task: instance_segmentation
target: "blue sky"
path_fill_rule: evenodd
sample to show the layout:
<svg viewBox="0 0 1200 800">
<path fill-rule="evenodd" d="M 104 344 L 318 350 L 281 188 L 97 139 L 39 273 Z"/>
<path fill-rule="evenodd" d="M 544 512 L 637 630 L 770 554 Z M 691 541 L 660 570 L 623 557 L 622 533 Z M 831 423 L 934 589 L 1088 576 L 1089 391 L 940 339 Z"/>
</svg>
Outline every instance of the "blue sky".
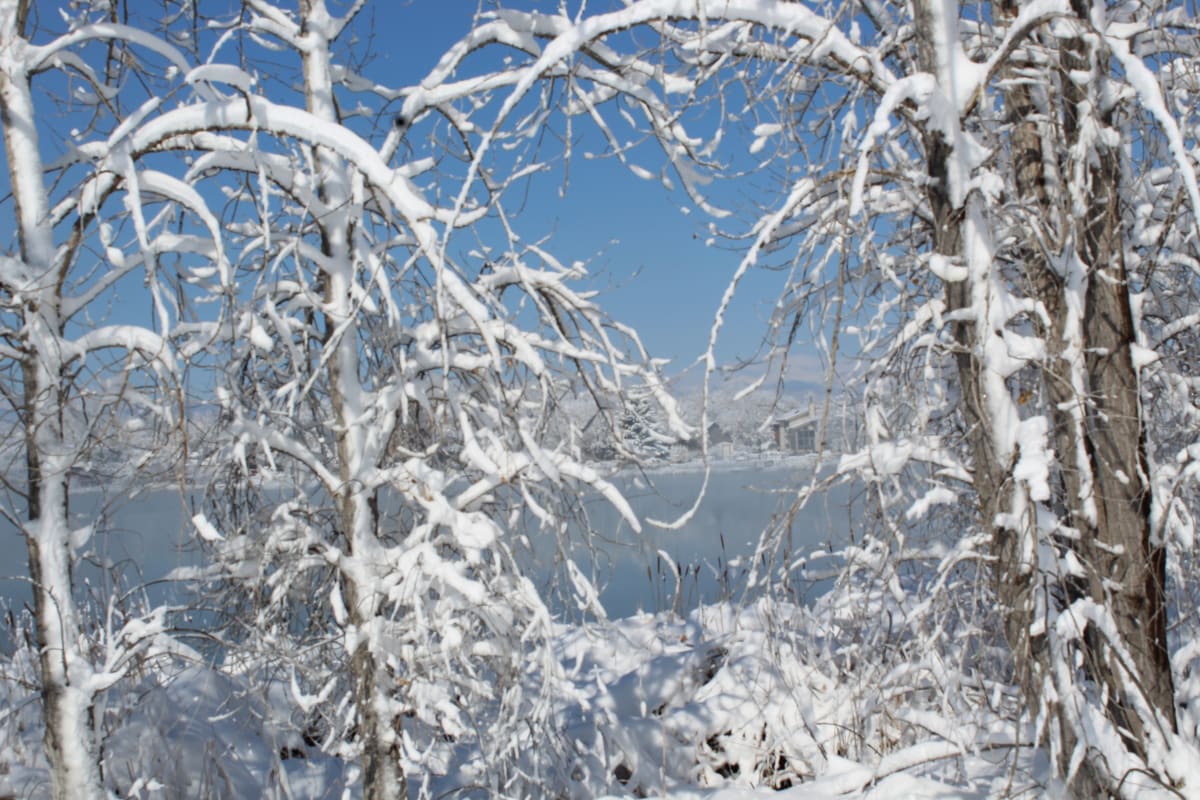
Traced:
<svg viewBox="0 0 1200 800">
<path fill-rule="evenodd" d="M 554 234 L 551 247 L 561 259 L 587 261 L 604 305 L 615 318 L 636 328 L 653 355 L 672 358 L 672 371 L 682 369 L 703 352 L 719 301 L 739 262 L 740 252 L 707 246 L 709 218 L 680 190 L 668 191 L 662 184 L 637 178 L 614 159 L 583 159 L 583 150 L 602 148 L 598 137 L 588 135 L 594 128 L 585 120 L 575 124 L 583 139 L 570 166 L 570 181 L 564 197 L 558 195 L 561 173 L 541 182 L 517 223 L 525 231 Z M 370 71 L 381 76 L 403 72 L 407 84 L 427 72 L 447 48 L 467 32 L 476 3 L 468 0 L 386 0 L 373 5 L 375 40 L 404 41 L 404 46 L 377 49 Z M 779 276 L 751 275 L 724 327 L 717 358 L 724 362 L 753 355 L 766 331 L 765 319 L 779 291 Z M 632 159 L 657 173 L 661 166 L 651 145 L 642 145 Z M 503 5 L 552 8 L 558 3 L 506 1 Z M 589 4 L 595 12 L 608 7 L 603 3 Z M 419 36 L 406 35 L 411 27 L 421 31 Z M 750 188 L 738 182 L 738 192 Z M 382 31 L 396 31 L 393 38 Z"/>
<path fill-rule="evenodd" d="M 594 129 L 585 121 L 578 125 L 582 138 L 570 167 L 570 183 L 561 197 L 562 171 L 542 177 L 535 185 L 516 224 L 528 240 L 553 234 L 550 247 L 562 261 L 585 260 L 593 274 L 593 286 L 603 291 L 601 302 L 615 318 L 636 328 L 653 355 L 672 358 L 672 372 L 683 368 L 704 350 L 713 315 L 740 257 L 739 252 L 706 245 L 708 218 L 679 190 L 667 191 L 662 185 L 635 177 L 614 159 L 583 159 L 583 150 L 599 148 L 598 138 L 586 133 Z M 467 31 L 477 3 L 462 0 L 377 0 L 360 20 L 358 48 L 369 48 L 371 60 L 366 72 L 393 86 L 414 83 L 430 70 L 444 50 Z M 723 362 L 751 355 L 761 341 L 770 304 L 779 291 L 779 275 L 752 276 L 727 320 L 717 357 Z M 9 212 L 0 217 L 0 240 L 8 253 L 18 249 Z M 632 157 L 643 166 L 660 171 L 653 146 L 644 144 Z M 737 197 L 728 194 L 721 199 L 727 205 Z M 748 191 L 743 180 L 735 191 Z M 1 208 L 13 209 L 9 199 Z"/>
</svg>

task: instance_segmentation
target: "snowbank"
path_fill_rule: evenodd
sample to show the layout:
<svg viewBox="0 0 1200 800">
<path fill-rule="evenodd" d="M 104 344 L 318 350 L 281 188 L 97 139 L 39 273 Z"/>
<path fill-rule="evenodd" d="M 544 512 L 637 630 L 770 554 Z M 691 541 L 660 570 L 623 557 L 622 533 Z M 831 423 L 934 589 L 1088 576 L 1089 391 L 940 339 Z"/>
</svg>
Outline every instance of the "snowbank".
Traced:
<svg viewBox="0 0 1200 800">
<path fill-rule="evenodd" d="M 561 669 L 556 731 L 529 733 L 512 796 L 702 798 L 709 800 L 762 797 L 987 797 L 1034 789 L 1046 778 L 1045 762 L 1037 752 L 1014 747 L 1014 725 L 1003 713 L 1012 689 L 938 660 L 951 653 L 920 652 L 900 621 L 888 627 L 886 644 L 855 649 L 870 641 L 862 613 L 882 611 L 859 586 L 859 608 L 837 610 L 851 594 L 835 591 L 813 609 L 765 598 L 742 609 L 728 603 L 700 608 L 687 617 L 642 614 L 612 622 L 557 626 L 555 648 Z M 323 751 L 309 734 L 286 686 L 276 683 L 257 688 L 249 675 L 231 676 L 212 668 L 183 664 L 158 669 L 108 696 L 99 716 L 105 729 L 105 775 L 118 797 L 288 798 L 357 797 L 357 770 L 352 761 Z M 37 799 L 48 792 L 28 649 L 21 649 L 0 671 L 0 794 Z M 456 746 L 456 758 L 412 786 L 433 795 L 477 796 L 465 787 L 487 785 L 488 764 L 466 743 Z"/>
</svg>

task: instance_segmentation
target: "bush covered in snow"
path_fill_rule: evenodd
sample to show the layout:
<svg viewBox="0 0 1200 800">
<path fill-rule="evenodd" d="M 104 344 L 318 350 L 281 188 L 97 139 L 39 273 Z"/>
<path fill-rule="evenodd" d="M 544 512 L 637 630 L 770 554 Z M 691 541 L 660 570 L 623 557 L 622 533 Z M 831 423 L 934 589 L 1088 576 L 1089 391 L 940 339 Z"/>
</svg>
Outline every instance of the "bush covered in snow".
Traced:
<svg viewBox="0 0 1200 800">
<path fill-rule="evenodd" d="M 938 588 L 938 609 L 907 607 L 867 565 L 880 563 L 858 553 L 860 567 L 810 607 L 764 597 L 743 607 L 731 602 L 698 608 L 683 618 L 671 613 L 555 626 L 556 688 L 552 731 L 513 730 L 514 760 L 507 797 L 681 796 L 723 788 L 749 795 L 787 789 L 851 795 L 882 786 L 944 788 L 988 794 L 1036 786 L 1034 755 L 1016 748 L 1029 725 L 1016 720 L 1015 689 L 1002 680 L 1009 664 L 981 647 L 989 635 L 974 628 L 990 616 L 980 608 L 956 620 L 949 607 L 954 589 Z M 178 660 L 161 660 L 141 678 L 104 698 L 104 763 L 107 785 L 121 797 L 325 798 L 357 793 L 358 767 L 334 746 L 327 751 L 308 725 L 304 696 L 288 680 L 263 681 L 243 671 Z M 37 745 L 41 735 L 29 647 L 23 646 L 3 662 L 1 689 L 8 709 L 0 745 L 0 796 L 42 797 L 48 783 Z M 478 788 L 493 782 L 491 755 L 449 739 L 429 748 L 415 796 L 494 796 Z M 538 665 L 530 663 L 532 685 L 542 683 Z"/>
</svg>

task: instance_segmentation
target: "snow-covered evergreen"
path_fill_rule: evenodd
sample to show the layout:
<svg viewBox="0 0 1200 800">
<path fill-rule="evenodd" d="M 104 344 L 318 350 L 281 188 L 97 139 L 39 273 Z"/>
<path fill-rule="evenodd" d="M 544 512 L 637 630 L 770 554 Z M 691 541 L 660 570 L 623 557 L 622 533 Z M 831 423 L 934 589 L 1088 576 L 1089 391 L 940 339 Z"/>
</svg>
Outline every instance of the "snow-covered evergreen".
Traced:
<svg viewBox="0 0 1200 800">
<path fill-rule="evenodd" d="M 627 402 L 620 418 L 620 442 L 624 449 L 636 459 L 663 459 L 669 454 L 668 444 L 673 439 L 661 431 L 654 414 L 655 409 L 651 401 L 643 397 L 635 397 Z"/>
</svg>

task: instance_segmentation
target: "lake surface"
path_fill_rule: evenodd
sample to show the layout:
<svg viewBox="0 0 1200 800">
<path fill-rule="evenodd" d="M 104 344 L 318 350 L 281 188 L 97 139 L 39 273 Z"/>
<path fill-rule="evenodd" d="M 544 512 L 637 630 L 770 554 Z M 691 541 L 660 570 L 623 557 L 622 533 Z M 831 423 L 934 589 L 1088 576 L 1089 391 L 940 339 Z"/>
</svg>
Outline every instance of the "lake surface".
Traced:
<svg viewBox="0 0 1200 800">
<path fill-rule="evenodd" d="M 672 608 L 686 612 L 701 602 L 711 603 L 729 594 L 738 597 L 762 532 L 791 505 L 797 488 L 810 480 L 811 466 L 805 461 L 793 459 L 783 463 L 747 462 L 716 462 L 704 497 L 695 515 L 680 530 L 664 530 L 645 523 L 640 534 L 634 532 L 611 507 L 599 500 L 589 502 L 591 520 L 597 532 L 598 580 L 602 583 L 601 602 L 610 617 L 625 617 L 640 610 L 654 611 Z M 640 519 L 674 521 L 692 505 L 704 477 L 699 468 L 665 468 L 643 476 L 625 473 L 615 481 Z M 793 519 L 790 540 L 791 552 L 807 553 L 826 544 L 845 542 L 850 525 L 848 510 L 849 490 L 842 487 L 809 502 Z M 685 576 L 677 590 L 672 561 Z M 661 550 L 669 560 L 660 557 Z"/>
<path fill-rule="evenodd" d="M 761 532 L 791 503 L 795 489 L 809 479 L 811 467 L 804 459 L 790 459 L 779 462 L 716 462 L 704 498 L 695 516 L 680 530 L 665 530 L 645 524 L 641 534 L 635 533 L 613 508 L 599 498 L 586 501 L 595 559 L 576 535 L 575 560 L 600 588 L 600 602 L 611 618 L 671 608 L 683 611 L 725 596 L 738 596 Z M 117 569 L 129 580 L 148 583 L 149 596 L 158 603 L 172 591 L 159 580 L 175 568 L 200 563 L 191 541 L 189 499 L 177 490 L 153 488 L 108 507 L 100 490 L 77 491 L 73 496 L 73 515 L 80 526 L 100 515 L 107 533 L 96 537 L 91 548 L 100 563 L 85 566 L 78 575 L 83 588 L 98 597 L 107 597 L 113 587 L 107 566 Z M 639 517 L 675 520 L 694 502 L 703 474 L 695 465 L 678 465 L 641 473 L 626 471 L 614 479 Z M 842 488 L 811 502 L 793 519 L 790 550 L 806 553 L 827 543 L 844 541 L 849 528 L 848 491 Z M 0 523 L 0 598 L 18 608 L 31 601 L 24 540 L 8 523 Z M 555 549 L 533 535 L 532 578 L 547 585 L 554 568 L 551 556 Z"/>
<path fill-rule="evenodd" d="M 122 575 L 125 587 L 143 585 L 153 601 L 159 602 L 170 595 L 171 589 L 160 580 L 176 567 L 198 563 L 198 557 L 191 543 L 192 531 L 183 524 L 192 514 L 185 510 L 190 499 L 178 490 L 158 487 L 145 489 L 116 503 L 107 503 L 103 492 L 94 488 L 75 489 L 71 496 L 71 514 L 74 525 L 81 527 L 92 522 L 104 532 L 95 536 L 85 549 L 89 556 L 76 575 L 78 586 L 99 599 L 111 596 L 114 573 Z M 0 600 L 16 609 L 32 604 L 32 592 L 28 579 L 27 550 L 24 538 L 6 521 L 0 519 Z M 0 638 L 7 633 L 0 629 Z"/>
</svg>

